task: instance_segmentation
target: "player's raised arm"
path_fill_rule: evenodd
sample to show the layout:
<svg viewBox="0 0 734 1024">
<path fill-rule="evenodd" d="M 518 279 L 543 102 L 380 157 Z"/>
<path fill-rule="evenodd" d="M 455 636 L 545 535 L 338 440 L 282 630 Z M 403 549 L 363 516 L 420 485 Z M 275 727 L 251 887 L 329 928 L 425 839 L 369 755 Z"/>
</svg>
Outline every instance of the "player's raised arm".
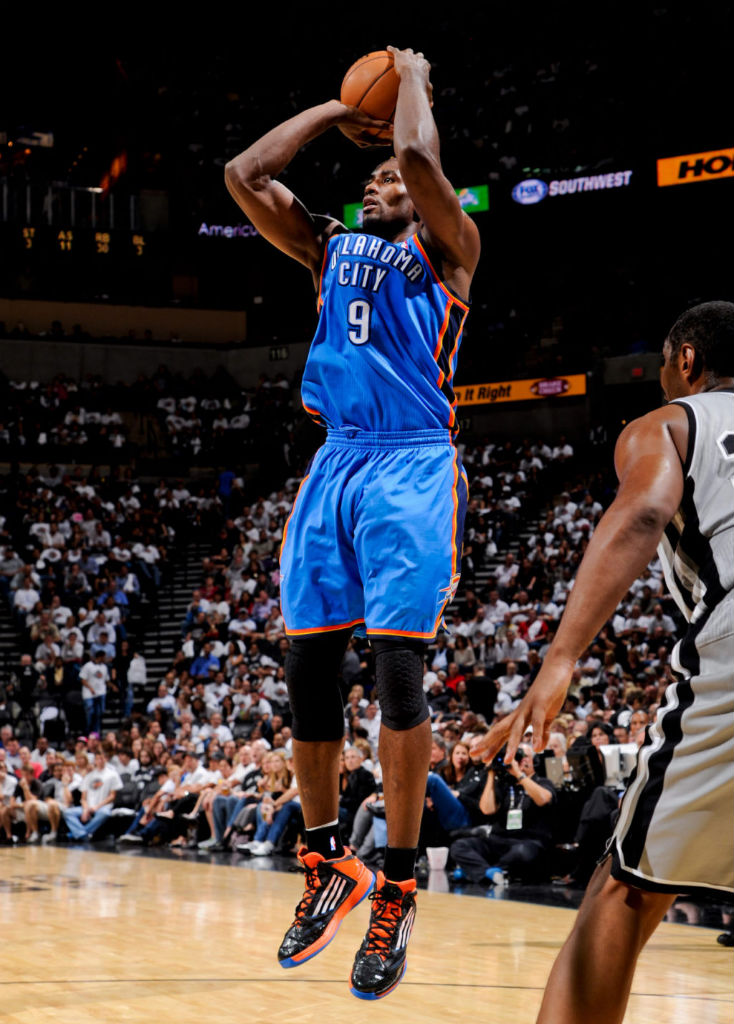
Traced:
<svg viewBox="0 0 734 1024">
<path fill-rule="evenodd" d="M 285 253 L 306 266 L 316 275 L 319 271 L 323 252 L 323 229 L 290 190 L 276 179 L 302 146 L 334 126 L 338 126 L 359 145 L 368 145 L 362 133 L 391 127 L 386 122 L 376 121 L 334 99 L 302 112 L 271 130 L 226 165 L 225 180 L 229 192 L 263 237 Z"/>
<path fill-rule="evenodd" d="M 394 58 L 396 72 L 400 78 L 393 143 L 401 175 L 423 224 L 430 243 L 439 249 L 449 263 L 468 276 L 462 291 L 466 293 L 479 258 L 480 242 L 476 225 L 463 211 L 454 189 L 441 169 L 438 134 L 431 110 L 430 66 L 421 53 L 388 47 Z"/>
<path fill-rule="evenodd" d="M 517 709 L 491 729 L 483 746 L 484 759 L 492 757 L 507 742 L 507 759 L 512 757 L 528 725 L 533 725 L 533 742 L 536 750 L 542 750 L 547 741 L 551 723 L 561 709 L 576 661 L 614 611 L 632 583 L 653 557 L 664 529 L 680 505 L 684 482 L 680 453 L 676 443 L 687 431 L 685 411 L 680 406 L 670 405 L 651 413 L 629 425 L 619 438 L 615 453 L 615 462 L 620 483 L 616 498 L 601 520 L 591 539 L 575 580 L 556 637 L 532 686 Z"/>
</svg>

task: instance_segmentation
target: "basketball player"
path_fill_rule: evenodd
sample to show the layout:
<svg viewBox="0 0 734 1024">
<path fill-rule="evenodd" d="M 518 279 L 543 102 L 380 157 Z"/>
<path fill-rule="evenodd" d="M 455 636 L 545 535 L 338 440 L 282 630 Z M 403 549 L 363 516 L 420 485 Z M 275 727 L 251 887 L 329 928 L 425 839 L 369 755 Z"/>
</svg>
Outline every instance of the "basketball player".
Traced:
<svg viewBox="0 0 734 1024">
<path fill-rule="evenodd" d="M 618 493 L 589 544 L 555 639 L 534 684 L 518 708 L 488 733 L 484 757 L 491 757 L 507 741 L 507 759 L 512 757 L 527 725 L 532 723 L 538 751 L 545 748 L 551 723 L 559 711 L 577 658 L 593 639 L 658 548 L 668 586 L 689 626 L 670 658 L 676 676 L 640 750 L 636 772 L 623 801 L 617 826 L 606 854 L 591 881 L 573 929 L 550 974 L 538 1021 L 610 1024 L 623 1019 L 637 957 L 679 892 L 734 892 L 734 348 L 734 304 L 711 301 L 688 310 L 674 324 L 663 347 L 662 387 L 669 404 L 629 424 L 616 443 L 615 461 L 620 483 Z"/>
<path fill-rule="evenodd" d="M 405 969 L 406 948 L 415 913 L 414 865 L 431 749 L 429 714 L 422 684 L 424 645 L 436 637 L 444 610 L 458 584 L 467 481 L 452 439 L 456 428 L 455 402 L 451 385 L 480 247 L 476 225 L 466 216 L 440 165 L 438 135 L 431 111 L 430 66 L 420 53 L 392 48 L 399 85 L 393 140 L 395 156 L 375 167 L 364 189 L 362 230 L 352 235 L 335 221 L 311 216 L 277 177 L 303 145 L 335 125 L 360 146 L 390 127 L 334 100 L 305 111 L 271 131 L 227 165 L 226 182 L 232 195 L 263 236 L 312 272 L 320 318 L 303 377 L 302 394 L 305 410 L 327 428 L 327 436 L 299 490 L 284 536 L 281 560 L 283 614 L 291 644 L 285 668 L 293 719 L 293 751 L 306 827 L 306 848 L 299 855 L 306 872 L 306 890 L 277 955 L 283 967 L 297 966 L 327 946 L 347 912 L 374 888 L 369 929 L 352 965 L 351 992 L 363 999 L 379 999 L 396 987 Z M 338 763 L 344 735 L 343 707 L 336 679 L 353 629 L 364 628 L 374 650 L 382 726 L 379 742 L 385 796 L 388 840 L 384 868 L 376 878 L 343 847 L 338 824 Z"/>
</svg>

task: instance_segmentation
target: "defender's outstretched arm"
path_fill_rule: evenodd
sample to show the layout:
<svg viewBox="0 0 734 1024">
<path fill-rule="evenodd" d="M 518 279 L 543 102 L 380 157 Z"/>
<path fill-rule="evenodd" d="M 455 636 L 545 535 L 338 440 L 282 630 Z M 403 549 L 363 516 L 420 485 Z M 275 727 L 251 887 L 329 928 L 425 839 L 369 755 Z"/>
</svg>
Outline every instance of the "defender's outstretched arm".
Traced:
<svg viewBox="0 0 734 1024">
<path fill-rule="evenodd" d="M 656 548 L 665 527 L 679 507 L 683 494 L 684 480 L 680 454 L 672 435 L 672 427 L 679 432 L 686 429 L 686 413 L 680 406 L 669 405 L 631 423 L 620 436 L 615 450 L 615 462 L 620 484 L 616 498 L 603 517 L 592 537 L 580 567 L 555 639 L 532 686 L 516 710 L 492 727 L 481 748 L 485 759 L 490 759 L 507 742 L 506 760 L 512 758 L 528 725 L 533 725 L 533 744 L 536 750 L 543 750 L 548 739 L 551 723 L 561 709 L 576 661 L 614 611 L 631 584 L 655 555 Z"/>
</svg>

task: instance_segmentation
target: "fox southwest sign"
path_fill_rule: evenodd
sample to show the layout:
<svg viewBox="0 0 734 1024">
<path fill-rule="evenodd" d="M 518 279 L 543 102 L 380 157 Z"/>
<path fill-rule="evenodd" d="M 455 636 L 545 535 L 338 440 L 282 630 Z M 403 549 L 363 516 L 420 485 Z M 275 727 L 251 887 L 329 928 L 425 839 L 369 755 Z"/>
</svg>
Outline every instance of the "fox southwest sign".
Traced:
<svg viewBox="0 0 734 1024">
<path fill-rule="evenodd" d="M 455 396 L 460 406 L 487 404 L 579 396 L 586 395 L 586 374 L 575 374 L 560 377 L 517 380 L 454 387 Z"/>
<path fill-rule="evenodd" d="M 685 155 L 657 160 L 658 187 L 678 185 L 729 177 L 734 177 L 734 148 Z"/>
</svg>

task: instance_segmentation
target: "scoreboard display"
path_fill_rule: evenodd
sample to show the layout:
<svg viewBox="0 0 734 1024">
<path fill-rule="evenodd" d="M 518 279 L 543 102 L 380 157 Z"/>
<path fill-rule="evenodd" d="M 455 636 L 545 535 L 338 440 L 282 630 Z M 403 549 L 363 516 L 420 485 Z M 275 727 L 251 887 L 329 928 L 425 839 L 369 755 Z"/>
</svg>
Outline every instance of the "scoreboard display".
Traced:
<svg viewBox="0 0 734 1024">
<path fill-rule="evenodd" d="M 27 256 L 46 256 L 56 253 L 92 257 L 145 257 L 148 247 L 149 239 L 144 232 L 125 230 L 101 230 L 90 228 L 4 225 L 2 233 L 8 249 L 23 250 Z"/>
<path fill-rule="evenodd" d="M 41 296 L 56 299 L 86 301 L 98 299 L 146 303 L 167 302 L 172 298 L 172 259 L 177 250 L 168 233 L 129 229 L 85 226 L 10 223 L 0 223 L 0 288 L 6 296 Z"/>
</svg>

